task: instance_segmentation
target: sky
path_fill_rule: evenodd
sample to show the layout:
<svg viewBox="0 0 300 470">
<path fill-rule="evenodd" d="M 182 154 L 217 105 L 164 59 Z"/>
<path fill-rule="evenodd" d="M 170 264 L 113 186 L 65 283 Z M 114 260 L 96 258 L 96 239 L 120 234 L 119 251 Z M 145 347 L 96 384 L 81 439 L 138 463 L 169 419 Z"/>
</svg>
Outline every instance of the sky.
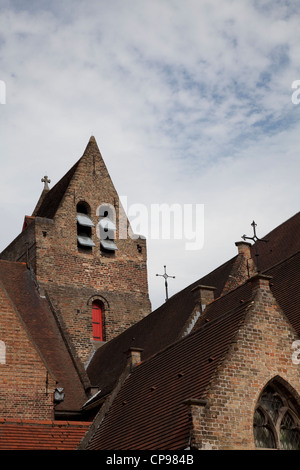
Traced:
<svg viewBox="0 0 300 470">
<path fill-rule="evenodd" d="M 165 301 L 164 279 L 155 274 L 163 274 L 165 264 L 168 275 L 176 277 L 168 280 L 169 297 L 238 254 L 235 244 L 243 234 L 253 236 L 251 224 L 255 219 L 257 235 L 261 237 L 299 211 L 300 135 L 300 30 L 299 26 L 300 4 L 299 0 L 105 0 L 52 0 L 0 0 L 0 108 L 0 182 L 1 251 L 20 233 L 25 215 L 31 214 L 43 188 L 41 178 L 47 173 L 53 186 L 82 155 L 91 135 L 95 137 L 119 196 L 126 198 L 129 213 L 132 207 L 146 207 L 149 215 L 153 207 L 164 204 L 182 211 L 182 221 L 170 226 L 169 237 L 147 234 L 149 289 L 153 310 Z M 182 223 L 182 236 L 175 235 L 175 224 Z M 191 245 L 192 235 L 200 241 Z M 188 222 L 194 231 L 186 229 Z M 137 225 L 137 216 L 131 222 Z"/>
</svg>

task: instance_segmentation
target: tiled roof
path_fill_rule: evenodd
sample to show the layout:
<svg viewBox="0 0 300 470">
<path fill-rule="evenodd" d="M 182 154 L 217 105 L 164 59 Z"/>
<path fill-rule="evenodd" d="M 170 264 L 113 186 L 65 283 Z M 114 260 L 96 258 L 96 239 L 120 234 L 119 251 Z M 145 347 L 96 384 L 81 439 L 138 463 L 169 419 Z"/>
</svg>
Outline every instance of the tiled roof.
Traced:
<svg viewBox="0 0 300 470">
<path fill-rule="evenodd" d="M 162 450 L 183 449 L 188 446 L 190 429 L 189 417 L 184 400 L 203 398 L 216 369 L 226 354 L 230 345 L 243 321 L 252 301 L 251 283 L 247 282 L 224 295 L 218 297 L 208 306 L 191 334 L 150 356 L 137 366 L 126 380 L 103 421 L 87 445 L 87 449 L 120 450 L 148 449 Z M 269 242 L 260 246 L 261 266 L 265 266 L 264 273 L 272 277 L 270 287 L 278 303 L 294 328 L 300 335 L 300 317 L 299 313 L 300 295 L 300 212 L 286 222 L 286 228 L 283 224 L 268 235 Z M 161 313 L 168 312 L 169 329 L 172 329 L 172 312 L 175 317 L 184 305 L 190 310 L 189 298 L 192 286 L 199 284 L 214 285 L 209 274 L 204 281 L 198 282 L 173 297 L 173 302 L 167 302 L 164 308 L 158 309 Z M 151 332 L 151 321 L 149 321 L 147 332 Z M 143 348 L 143 341 L 135 345 Z M 117 342 L 114 347 L 117 352 Z M 167 332 L 167 323 L 164 328 Z M 158 329 L 157 334 L 162 334 Z"/>
<path fill-rule="evenodd" d="M 85 379 L 84 374 L 77 369 L 67 347 L 57 323 L 46 299 L 40 296 L 38 292 L 31 272 L 24 263 L 0 260 L 0 288 L 3 286 L 12 303 L 16 309 L 31 339 L 37 350 L 42 357 L 48 369 L 58 382 L 58 386 L 63 387 L 65 392 L 65 399 L 61 404 L 57 405 L 56 409 L 62 411 L 79 411 L 82 405 L 87 399 L 84 389 L 83 380 Z"/>
<path fill-rule="evenodd" d="M 97 386 L 101 389 L 102 395 L 110 392 L 125 366 L 126 362 L 126 351 L 133 346 L 143 348 L 142 360 L 146 359 L 179 339 L 181 333 L 193 310 L 195 305 L 191 295 L 191 290 L 199 283 L 216 287 L 216 295 L 219 296 L 221 291 L 228 276 L 235 258 L 224 264 L 214 271 L 170 298 L 169 300 L 156 310 L 112 340 L 99 348 L 95 353 L 87 369 L 90 380 L 93 386 Z"/>
<path fill-rule="evenodd" d="M 300 250 L 300 211 L 278 226 L 273 230 L 262 238 L 268 240 L 267 244 L 263 242 L 258 242 L 258 249 L 260 270 L 263 271 L 270 268 Z M 255 259 L 255 244 L 253 244 L 251 248 L 252 254 L 252 258 Z"/>
<path fill-rule="evenodd" d="M 6 419 L 0 418 L 0 450 L 75 450 L 91 423 L 87 422 L 57 421 L 41 421 L 14 419 Z"/>
<path fill-rule="evenodd" d="M 95 354 L 87 370 L 92 384 L 100 387 L 103 395 L 110 392 L 125 366 L 126 360 L 125 352 L 132 346 L 143 348 L 142 360 L 146 359 L 180 338 L 179 334 L 188 320 L 194 308 L 194 302 L 190 291 L 198 284 L 215 287 L 215 299 L 220 296 L 233 267 L 236 257 L 233 258 L 173 296 L 163 305 L 113 340 L 100 348 Z M 261 269 L 269 269 L 281 260 L 300 250 L 300 211 L 263 238 L 268 239 L 268 243 L 259 243 L 259 260 Z M 255 249 L 254 244 L 251 249 L 253 258 L 255 259 Z M 230 297 L 226 297 L 223 302 L 224 307 Z"/>
<path fill-rule="evenodd" d="M 88 449 L 119 450 L 136 450 L 140 449 L 161 450 L 184 449 L 188 444 L 190 426 L 187 409 L 184 400 L 203 398 L 216 369 L 226 354 L 252 302 L 251 283 L 247 282 L 217 299 L 207 307 L 194 332 L 138 365 L 124 383 L 107 415 L 87 446 Z M 300 333 L 299 303 L 300 299 L 300 251 L 266 272 L 271 277 L 271 287 L 276 299 L 293 326 Z"/>
<path fill-rule="evenodd" d="M 242 303 L 238 302 L 235 310 L 226 315 L 221 315 L 214 320 L 206 323 L 196 331 L 183 339 L 173 344 L 146 361 L 138 365 L 124 383 L 104 420 L 88 444 L 86 449 L 117 450 L 176 450 L 185 448 L 189 445 L 190 427 L 188 410 L 184 401 L 190 399 L 201 399 L 206 388 L 209 384 L 213 373 L 225 354 L 240 324 L 244 319 L 249 303 Z"/>
<path fill-rule="evenodd" d="M 268 242 L 266 243 L 258 242 L 259 264 L 261 272 L 267 275 L 272 276 L 271 289 L 280 306 L 297 332 L 300 333 L 300 319 L 298 307 L 300 303 L 300 211 L 292 217 L 282 224 L 277 227 L 264 237 Z M 230 309 L 231 296 L 224 296 L 221 303 L 224 309 Z M 211 312 L 209 307 L 205 313 L 205 317 L 216 313 L 215 307 L 218 303 L 215 301 Z M 204 322 L 204 317 L 201 317 L 194 328 L 198 327 Z M 253 260 L 255 258 L 255 247 L 253 243 L 251 248 Z M 236 290 L 237 294 L 240 295 L 241 290 Z M 243 302 L 242 297 L 239 301 Z"/>
<path fill-rule="evenodd" d="M 281 308 L 298 334 L 300 334 L 300 316 L 299 312 L 300 298 L 300 250 L 298 252 L 274 266 L 265 272 L 268 275 L 272 276 L 271 283 L 271 289 L 275 297 Z"/>
</svg>

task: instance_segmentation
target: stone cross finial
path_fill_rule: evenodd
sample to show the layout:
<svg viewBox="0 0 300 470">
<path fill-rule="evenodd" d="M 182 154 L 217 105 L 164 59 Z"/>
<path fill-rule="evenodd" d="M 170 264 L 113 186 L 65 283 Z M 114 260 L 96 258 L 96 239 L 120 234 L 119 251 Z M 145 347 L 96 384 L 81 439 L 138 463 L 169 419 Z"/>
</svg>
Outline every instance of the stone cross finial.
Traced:
<svg viewBox="0 0 300 470">
<path fill-rule="evenodd" d="M 45 177 L 41 179 L 41 182 L 45 183 L 44 184 L 44 190 L 49 190 L 48 182 L 49 183 L 51 183 L 51 180 L 47 177 L 49 176 L 43 176 Z"/>
</svg>

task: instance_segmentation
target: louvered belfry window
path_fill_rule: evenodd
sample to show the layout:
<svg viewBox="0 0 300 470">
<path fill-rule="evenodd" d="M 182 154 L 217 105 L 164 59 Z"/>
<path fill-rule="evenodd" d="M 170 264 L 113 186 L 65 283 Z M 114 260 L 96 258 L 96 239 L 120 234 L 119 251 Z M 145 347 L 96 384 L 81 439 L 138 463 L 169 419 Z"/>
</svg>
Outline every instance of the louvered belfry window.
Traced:
<svg viewBox="0 0 300 470">
<path fill-rule="evenodd" d="M 100 302 L 96 300 L 92 304 L 92 315 L 93 335 L 93 340 L 96 341 L 103 341 L 103 311 L 101 302 Z"/>
<path fill-rule="evenodd" d="M 99 223 L 100 243 L 101 251 L 108 253 L 113 253 L 118 249 L 115 243 L 116 231 L 116 226 L 114 222 L 110 216 L 108 210 L 103 210 L 102 206 L 103 215 L 101 215 Z"/>
<path fill-rule="evenodd" d="M 289 393 L 284 391 L 282 387 L 271 384 L 266 387 L 259 400 L 255 411 L 253 424 L 254 428 L 254 434 L 255 444 L 257 448 L 291 450 L 300 450 L 300 423 L 299 408 Z"/>
<path fill-rule="evenodd" d="M 92 251 L 93 246 L 95 245 L 92 239 L 92 229 L 94 226 L 89 214 L 90 210 L 88 205 L 84 202 L 77 203 L 77 212 L 76 216 L 77 224 L 77 242 L 78 248 L 82 251 Z"/>
</svg>

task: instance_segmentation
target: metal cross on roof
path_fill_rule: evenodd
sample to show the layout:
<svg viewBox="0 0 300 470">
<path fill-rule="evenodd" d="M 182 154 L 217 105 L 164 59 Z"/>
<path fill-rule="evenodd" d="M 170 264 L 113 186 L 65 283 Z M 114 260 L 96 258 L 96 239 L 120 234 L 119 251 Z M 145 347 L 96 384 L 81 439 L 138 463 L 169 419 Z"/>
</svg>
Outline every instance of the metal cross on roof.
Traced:
<svg viewBox="0 0 300 470">
<path fill-rule="evenodd" d="M 49 183 L 51 183 L 51 180 L 47 177 L 49 176 L 43 176 L 45 177 L 41 179 L 41 182 L 45 183 L 44 184 L 44 190 L 47 189 L 45 190 L 49 190 L 48 182 Z"/>
<path fill-rule="evenodd" d="M 256 234 L 256 227 L 257 225 L 254 220 L 251 225 L 253 228 L 253 237 L 249 237 L 244 234 L 241 238 L 245 239 L 243 240 L 249 239 L 254 241 L 255 251 L 256 251 L 255 255 L 257 260 L 256 264 L 258 273 L 260 272 L 259 259 L 258 248 L 258 244 L 255 242 L 268 242 L 268 240 L 258 238 Z"/>
<path fill-rule="evenodd" d="M 156 276 L 160 276 L 164 277 L 165 281 L 166 298 L 166 302 L 168 299 L 168 284 L 167 279 L 170 278 L 175 278 L 175 276 L 169 276 L 166 272 L 166 266 L 164 266 L 164 273 L 163 275 L 157 274 L 156 275 Z"/>
</svg>

